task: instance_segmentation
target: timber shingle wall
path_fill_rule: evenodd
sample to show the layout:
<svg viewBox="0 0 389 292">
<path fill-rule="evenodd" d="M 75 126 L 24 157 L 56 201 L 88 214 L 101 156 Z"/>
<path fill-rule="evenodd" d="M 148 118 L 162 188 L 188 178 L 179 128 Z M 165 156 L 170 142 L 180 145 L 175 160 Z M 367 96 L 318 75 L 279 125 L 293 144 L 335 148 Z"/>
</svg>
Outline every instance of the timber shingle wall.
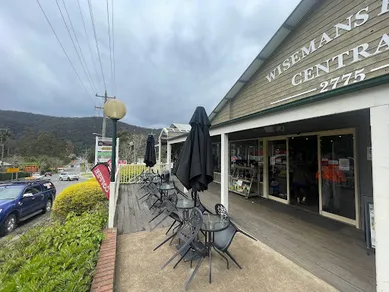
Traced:
<svg viewBox="0 0 389 292">
<path fill-rule="evenodd" d="M 365 74 L 365 80 L 389 73 L 389 67 L 374 71 L 370 70 L 389 64 L 389 12 L 382 13 L 384 0 L 325 0 L 315 7 L 264 63 L 259 70 L 234 98 L 231 102 L 230 109 L 228 104 L 216 115 L 212 122 L 213 125 L 244 116 L 300 99 L 319 94 L 322 89 L 332 90 L 337 77 L 340 77 L 335 88 L 346 86 L 345 82 L 349 77 L 349 84 L 353 84 L 356 78 L 359 82 L 361 78 L 356 76 L 355 70 L 362 70 L 360 74 Z M 301 60 L 282 73 L 270 82 L 265 77 L 285 60 L 291 57 L 296 51 Z M 297 83 L 304 77 L 304 70 L 312 67 L 311 73 L 315 74 L 319 73 L 318 77 L 294 86 L 292 82 L 293 76 L 300 73 L 296 78 Z M 353 49 L 366 43 L 369 47 L 365 50 L 370 56 L 354 55 Z M 349 24 L 349 16 L 352 24 L 351 32 L 339 28 L 339 36 L 335 38 L 336 34 L 335 24 Z M 315 50 L 302 58 L 302 47 L 309 48 L 311 40 L 315 40 Z M 327 34 L 332 40 L 319 48 L 323 33 Z M 315 65 L 320 64 L 325 67 L 329 59 L 329 74 Z M 344 53 L 343 57 L 344 67 L 338 68 L 340 59 L 335 56 Z M 374 54 L 380 43 L 381 47 L 378 54 Z M 273 103 L 286 98 L 291 98 L 281 102 Z M 291 97 L 309 91 L 312 91 L 292 98 Z M 365 15 L 369 15 L 367 21 L 364 20 Z M 364 48 L 360 47 L 359 52 Z M 328 81 L 328 86 L 324 87 Z"/>
</svg>

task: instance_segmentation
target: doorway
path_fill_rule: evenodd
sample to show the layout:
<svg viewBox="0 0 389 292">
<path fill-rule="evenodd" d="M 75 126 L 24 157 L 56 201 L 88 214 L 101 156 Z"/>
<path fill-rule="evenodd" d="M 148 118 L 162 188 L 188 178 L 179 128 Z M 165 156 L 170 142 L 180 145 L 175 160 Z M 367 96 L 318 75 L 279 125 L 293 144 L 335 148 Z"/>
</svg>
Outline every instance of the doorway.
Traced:
<svg viewBox="0 0 389 292">
<path fill-rule="evenodd" d="M 356 151 L 355 140 L 355 135 L 354 131 L 333 133 L 319 136 L 319 146 L 320 162 L 318 175 L 319 183 L 319 190 L 321 199 L 320 206 L 320 213 L 324 216 L 358 226 L 359 219 L 358 214 L 357 184 L 356 160 L 355 155 Z"/>
<path fill-rule="evenodd" d="M 289 165 L 288 160 L 288 139 L 284 138 L 285 139 L 276 139 L 267 141 L 267 147 L 268 157 L 267 161 L 268 181 L 268 197 L 274 200 L 289 204 L 289 173 L 288 169 Z"/>
<path fill-rule="evenodd" d="M 319 199 L 318 182 L 316 178 L 316 174 L 318 169 L 318 162 L 317 155 L 318 157 L 317 136 L 315 135 L 308 136 L 298 136 L 289 138 L 289 166 L 290 188 L 290 203 L 312 212 L 319 213 Z"/>
</svg>

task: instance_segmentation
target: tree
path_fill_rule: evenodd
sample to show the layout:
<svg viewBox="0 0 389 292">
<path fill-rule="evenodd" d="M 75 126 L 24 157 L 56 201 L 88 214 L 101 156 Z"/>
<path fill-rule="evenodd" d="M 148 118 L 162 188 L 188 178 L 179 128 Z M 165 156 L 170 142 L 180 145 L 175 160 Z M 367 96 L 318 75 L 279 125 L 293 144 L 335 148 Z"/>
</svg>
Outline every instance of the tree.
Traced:
<svg viewBox="0 0 389 292">
<path fill-rule="evenodd" d="M 0 129 L 0 138 L 1 156 L 1 168 L 3 168 L 4 162 L 4 147 L 6 142 L 10 139 L 11 135 L 11 133 L 9 129 Z"/>
<path fill-rule="evenodd" d="M 88 150 L 88 154 L 86 160 L 87 158 L 88 163 L 94 163 L 95 161 L 95 148 L 89 148 Z"/>
<path fill-rule="evenodd" d="M 136 163 L 139 158 L 143 158 L 146 150 L 147 139 L 146 135 L 139 133 L 133 133 L 126 131 L 122 131 L 118 133 L 119 141 L 119 158 L 122 160 L 126 160 L 130 163 Z"/>
</svg>

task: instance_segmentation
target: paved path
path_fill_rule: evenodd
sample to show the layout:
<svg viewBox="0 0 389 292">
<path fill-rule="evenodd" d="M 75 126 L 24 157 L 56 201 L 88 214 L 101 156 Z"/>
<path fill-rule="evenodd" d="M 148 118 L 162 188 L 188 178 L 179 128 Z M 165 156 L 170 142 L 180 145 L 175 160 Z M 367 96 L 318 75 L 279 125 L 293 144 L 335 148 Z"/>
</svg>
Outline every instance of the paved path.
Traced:
<svg viewBox="0 0 389 292">
<path fill-rule="evenodd" d="M 230 259 L 230 269 L 227 269 L 225 260 L 214 251 L 212 258 L 212 285 L 208 281 L 209 262 L 208 257 L 204 260 L 190 286 L 188 291 L 199 292 L 203 291 L 224 292 L 321 292 L 333 292 L 337 290 L 259 241 L 254 241 L 238 233 L 229 248 L 229 250 L 244 269 L 239 269 Z M 182 261 L 175 269 L 172 268 L 179 258 L 179 257 L 161 271 L 161 266 L 178 250 L 172 245 L 166 244 L 156 251 L 152 249 L 166 238 L 165 234 L 166 228 L 158 228 L 151 232 L 147 231 L 121 235 L 118 238 L 116 276 L 116 291 L 121 292 L 167 292 L 184 291 L 185 283 L 193 271 L 197 261 L 190 268 L 190 263 Z"/>
</svg>

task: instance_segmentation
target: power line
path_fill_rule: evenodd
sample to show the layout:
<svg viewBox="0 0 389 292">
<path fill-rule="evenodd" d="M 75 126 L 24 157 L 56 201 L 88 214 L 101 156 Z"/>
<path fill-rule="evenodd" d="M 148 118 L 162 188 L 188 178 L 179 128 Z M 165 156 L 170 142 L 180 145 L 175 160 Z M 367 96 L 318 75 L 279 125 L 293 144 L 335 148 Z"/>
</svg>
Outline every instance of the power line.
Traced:
<svg viewBox="0 0 389 292">
<path fill-rule="evenodd" d="M 109 13 L 109 0 L 106 0 L 107 8 L 107 18 L 108 30 L 109 44 L 110 56 L 111 74 L 111 78 L 112 88 L 114 88 L 113 81 L 113 66 L 112 55 L 111 38 L 110 20 Z"/>
<path fill-rule="evenodd" d="M 59 4 L 58 1 L 59 0 L 55 0 L 59 11 L 68 33 L 71 40 L 74 48 L 77 54 L 79 60 L 86 76 L 87 76 L 88 80 L 93 91 L 96 91 L 93 86 L 90 79 L 88 77 L 88 73 L 87 73 L 82 61 L 82 60 L 75 44 L 72 36 L 66 21 Z"/>
<path fill-rule="evenodd" d="M 113 70 L 114 88 L 114 95 L 116 95 L 116 72 L 115 55 L 115 45 L 114 22 L 114 9 L 113 0 L 111 0 L 111 9 L 112 32 L 112 42 L 113 48 L 112 46 L 113 62 Z"/>
<path fill-rule="evenodd" d="M 65 49 L 60 40 L 53 27 L 44 10 L 39 1 L 40 0 L 36 0 L 39 6 L 49 25 L 57 40 L 61 47 L 76 75 L 82 86 L 87 94 L 92 100 L 93 104 L 96 105 L 93 98 L 91 97 L 79 75 L 77 72 L 73 63 L 69 57 Z"/>
<path fill-rule="evenodd" d="M 97 91 L 90 73 L 86 62 L 80 45 L 71 19 L 68 11 L 64 0 L 62 0 L 63 4 L 64 7 L 70 23 L 75 39 L 81 55 L 82 61 L 84 62 L 87 75 L 91 83 L 93 89 L 96 94 Z"/>
<path fill-rule="evenodd" d="M 92 5 L 90 0 L 88 0 L 89 11 L 92 23 L 93 30 L 94 34 L 94 36 L 96 44 L 96 48 L 98 53 L 99 60 L 101 72 L 102 73 L 105 90 L 107 90 L 106 85 L 104 73 L 102 64 L 101 59 L 100 52 L 98 44 L 97 35 L 95 27 L 93 12 Z"/>
<path fill-rule="evenodd" d="M 89 40 L 89 36 L 87 31 L 85 22 L 82 11 L 81 7 L 80 2 L 81 1 L 77 0 L 80 13 L 80 14 L 82 21 L 86 38 L 87 41 L 90 54 L 94 68 L 95 74 L 98 80 L 98 83 L 100 83 L 99 77 L 99 73 L 98 75 L 97 70 L 95 62 Z"/>
</svg>

